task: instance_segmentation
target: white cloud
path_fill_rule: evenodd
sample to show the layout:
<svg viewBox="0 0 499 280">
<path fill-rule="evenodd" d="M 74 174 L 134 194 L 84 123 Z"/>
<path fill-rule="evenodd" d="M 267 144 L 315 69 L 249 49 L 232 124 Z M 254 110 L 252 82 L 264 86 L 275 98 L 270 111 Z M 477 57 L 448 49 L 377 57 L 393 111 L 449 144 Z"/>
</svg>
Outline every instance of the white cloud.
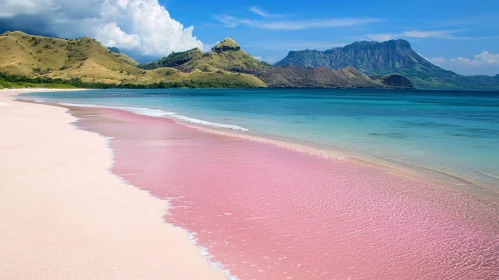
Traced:
<svg viewBox="0 0 499 280">
<path fill-rule="evenodd" d="M 365 36 L 371 40 L 376 41 L 386 41 L 394 39 L 397 36 L 393 34 L 369 34 Z"/>
<path fill-rule="evenodd" d="M 383 19 L 375 18 L 334 18 L 320 19 L 298 20 L 253 20 L 245 18 L 238 18 L 228 15 L 219 15 L 214 17 L 221 22 L 227 27 L 233 28 L 242 25 L 254 28 L 277 30 L 296 30 L 316 28 L 341 27 L 346 27 L 378 22 L 383 21 Z"/>
<path fill-rule="evenodd" d="M 461 32 L 465 30 L 433 30 L 429 31 L 413 30 L 409 30 L 401 33 L 393 33 L 373 34 L 369 34 L 365 36 L 371 40 L 380 41 L 385 41 L 389 40 L 403 37 L 416 38 L 430 38 L 428 37 L 447 39 L 469 39 L 469 37 L 459 37 L 452 35 L 455 33 Z"/>
<path fill-rule="evenodd" d="M 160 5 L 157 0 L 89 0 L 85 1 L 63 0 L 8 0 L 0 12 L 0 18 L 6 19 L 29 15 L 43 16 L 43 20 L 51 28 L 50 32 L 61 37 L 68 37 L 91 36 L 108 46 L 113 46 L 142 55 L 167 55 L 174 51 L 181 51 L 197 47 L 204 49 L 204 44 L 193 35 L 193 27 L 185 27 L 179 22 L 173 19 L 165 7 Z"/>
<path fill-rule="evenodd" d="M 427 60 L 436 65 L 440 66 L 446 62 L 448 61 L 445 58 L 441 57 L 437 57 L 435 58 L 431 58 L 427 59 Z"/>
<path fill-rule="evenodd" d="M 472 59 L 460 57 L 448 59 L 442 57 L 432 58 L 426 58 L 431 62 L 437 64 L 454 63 L 471 66 L 480 65 L 494 65 L 499 66 L 499 54 L 492 54 L 485 50 L 480 53 L 474 56 Z"/>
<path fill-rule="evenodd" d="M 9 17 L 14 16 L 21 13 L 26 14 L 33 14 L 38 12 L 53 11 L 58 10 L 59 6 L 51 0 L 6 0 L 5 3 L 2 3 L 2 8 L 0 11 L 0 17 Z"/>
<path fill-rule="evenodd" d="M 499 66 L 499 54 L 492 54 L 487 51 L 484 50 L 482 53 L 475 55 L 472 59 L 460 57 L 454 58 L 447 60 L 443 60 L 442 64 L 448 63 L 459 64 L 465 66 L 473 67 L 474 66 Z"/>
<path fill-rule="evenodd" d="M 263 17 L 270 17 L 271 15 L 256 7 L 250 7 L 250 9 L 249 10 L 254 13 Z"/>
<path fill-rule="evenodd" d="M 270 64 L 272 64 L 278 61 L 275 58 L 271 57 L 254 56 L 255 59 L 266 62 Z"/>
<path fill-rule="evenodd" d="M 266 41 L 253 41 L 249 42 L 246 46 L 258 49 L 271 50 L 282 50 L 286 51 L 293 50 L 302 50 L 307 49 L 320 50 L 329 49 L 337 47 L 344 47 L 349 43 L 342 43 L 322 41 L 304 41 L 282 40 L 268 40 Z"/>
<path fill-rule="evenodd" d="M 451 34 L 456 33 L 462 31 L 460 30 L 447 30 L 427 31 L 414 30 L 410 30 L 402 33 L 401 36 L 405 37 L 422 38 L 432 37 L 441 38 L 448 38 L 446 39 L 457 38 L 451 35 Z"/>
<path fill-rule="evenodd" d="M 265 17 L 271 17 L 269 18 L 276 17 L 282 17 L 282 15 L 276 14 L 272 14 L 268 13 L 261 9 L 253 6 L 254 7 L 250 7 L 249 11 L 250 11 L 260 16 Z"/>
<path fill-rule="evenodd" d="M 411 30 L 405 31 L 401 33 L 391 33 L 371 34 L 365 35 L 368 39 L 376 41 L 386 41 L 398 38 L 420 38 L 418 39 L 427 38 L 436 38 L 452 40 L 466 40 L 489 39 L 498 38 L 498 36 L 473 37 L 463 36 L 457 36 L 453 34 L 467 31 L 462 29 L 455 29 L 453 30 L 433 30 L 427 31 L 415 30 Z"/>
<path fill-rule="evenodd" d="M 471 58 L 458 57 L 456 58 L 442 58 L 444 57 L 429 58 L 423 57 L 432 63 L 446 69 L 449 69 L 462 74 L 476 74 L 495 75 L 499 73 L 499 54 L 492 54 L 485 50 Z"/>
<path fill-rule="evenodd" d="M 495 65 L 499 65 L 499 54 L 492 54 L 487 51 L 483 51 L 482 53 L 475 55 L 474 60 L 479 62 L 480 63 Z"/>
<path fill-rule="evenodd" d="M 104 44 L 108 46 L 118 46 L 124 49 L 135 49 L 140 47 L 141 40 L 139 36 L 135 35 L 130 35 L 121 30 L 119 26 L 115 23 L 110 23 L 105 26 L 98 32 L 96 37 Z"/>
</svg>

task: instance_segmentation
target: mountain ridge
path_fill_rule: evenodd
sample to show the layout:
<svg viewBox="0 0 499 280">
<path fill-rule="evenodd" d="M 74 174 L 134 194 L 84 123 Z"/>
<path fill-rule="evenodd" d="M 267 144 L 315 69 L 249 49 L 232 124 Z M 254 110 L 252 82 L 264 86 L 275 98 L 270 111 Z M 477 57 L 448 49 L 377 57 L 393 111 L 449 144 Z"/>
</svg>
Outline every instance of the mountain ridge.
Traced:
<svg viewBox="0 0 499 280">
<path fill-rule="evenodd" d="M 122 53 L 116 48 L 107 48 L 92 38 L 64 39 L 30 35 L 20 32 L 7 32 L 0 35 L 0 74 L 11 82 L 34 82 L 38 81 L 65 83 L 76 85 L 131 87 L 147 87 L 152 86 L 165 87 L 250 87 L 337 88 L 387 88 L 412 87 L 412 83 L 403 77 L 393 79 L 372 77 L 350 66 L 334 69 L 323 67 L 312 69 L 304 67 L 276 67 L 256 59 L 244 51 L 234 40 L 227 38 L 216 45 L 209 51 L 205 53 L 198 49 L 175 53 L 151 63 L 137 65 L 136 61 Z"/>
<path fill-rule="evenodd" d="M 382 42 L 370 41 L 365 41 L 355 42 L 344 47 L 339 47 L 324 51 L 311 50 L 297 51 L 290 51 L 284 59 L 276 63 L 276 65 L 290 65 L 308 67 L 318 67 L 322 66 L 330 68 L 344 67 L 350 65 L 363 72 L 370 75 L 400 74 L 405 76 L 413 82 L 417 88 L 428 89 L 456 89 L 487 90 L 499 90 L 499 84 L 494 77 L 480 75 L 474 76 L 463 76 L 442 68 L 433 64 L 417 53 L 412 48 L 411 44 L 405 40 L 399 39 Z"/>
<path fill-rule="evenodd" d="M 204 71 L 208 69 L 222 69 L 227 71 L 252 75 L 260 79 L 270 87 L 282 87 L 305 88 L 323 87 L 327 88 L 346 87 L 366 87 L 379 88 L 388 87 L 413 88 L 412 82 L 406 80 L 402 83 L 392 84 L 401 80 L 387 80 L 369 77 L 369 76 L 350 66 L 335 69 L 321 68 L 310 69 L 305 67 L 276 67 L 265 62 L 259 61 L 247 53 L 231 38 L 227 38 L 213 47 L 211 50 L 205 53 L 201 53 L 199 49 L 195 49 L 179 53 L 173 53 L 168 56 L 147 64 L 142 64 L 137 67 L 144 69 L 152 69 L 162 67 L 173 67 L 181 71 L 186 72 L 197 70 Z"/>
<path fill-rule="evenodd" d="M 23 76 L 31 79 L 38 78 L 58 79 L 67 80 L 77 79 L 87 83 L 96 83 L 121 85 L 126 84 L 146 85 L 160 83 L 185 83 L 194 84 L 198 81 L 204 84 L 244 87 L 266 87 L 265 83 L 251 75 L 231 73 L 223 70 L 210 72 L 196 71 L 185 73 L 174 68 L 168 67 L 146 71 L 135 66 L 136 62 L 129 57 L 121 53 L 115 53 L 92 38 L 85 37 L 71 40 L 31 35 L 17 31 L 0 34 L 0 73 L 11 75 Z"/>
</svg>

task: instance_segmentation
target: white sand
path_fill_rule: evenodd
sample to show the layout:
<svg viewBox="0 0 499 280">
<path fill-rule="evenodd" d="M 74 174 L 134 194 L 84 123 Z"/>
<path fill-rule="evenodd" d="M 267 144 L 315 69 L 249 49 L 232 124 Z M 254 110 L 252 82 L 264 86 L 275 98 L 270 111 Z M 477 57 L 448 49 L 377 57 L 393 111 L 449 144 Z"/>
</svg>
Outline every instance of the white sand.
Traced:
<svg viewBox="0 0 499 280">
<path fill-rule="evenodd" d="M 74 129 L 70 124 L 75 119 L 62 108 L 13 101 L 9 94 L 23 92 L 3 90 L 0 94 L 0 191 L 0 280 L 13 279 L 225 279 L 223 274 L 210 268 L 197 247 L 191 244 L 183 231 L 165 224 L 162 219 L 167 205 L 163 201 L 153 198 L 148 194 L 122 182 L 107 170 L 113 161 L 102 137 L 88 132 Z"/>
</svg>

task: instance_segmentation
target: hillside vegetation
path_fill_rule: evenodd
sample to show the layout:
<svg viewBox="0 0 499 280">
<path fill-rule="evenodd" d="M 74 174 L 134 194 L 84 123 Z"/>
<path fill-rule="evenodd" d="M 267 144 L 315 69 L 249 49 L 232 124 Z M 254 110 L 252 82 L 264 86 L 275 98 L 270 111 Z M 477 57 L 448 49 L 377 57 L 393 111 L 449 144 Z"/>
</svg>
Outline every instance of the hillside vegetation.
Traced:
<svg viewBox="0 0 499 280">
<path fill-rule="evenodd" d="M 241 49 L 241 47 L 233 40 L 228 38 L 214 46 L 208 53 L 202 53 L 199 49 L 195 49 L 179 53 L 174 53 L 169 56 L 151 63 L 139 65 L 139 68 L 148 69 L 154 69 L 160 67 L 172 67 L 186 73 L 193 71 L 209 72 L 215 69 L 222 69 L 226 71 L 245 74 L 249 74 L 257 77 L 264 82 L 270 87 L 284 87 L 305 88 L 324 87 L 329 88 L 340 87 L 344 88 L 353 87 L 363 88 L 362 87 L 380 88 L 393 86 L 381 80 L 372 78 L 358 71 L 352 67 L 345 67 L 337 69 L 296 67 L 276 67 L 256 59 Z"/>
<path fill-rule="evenodd" d="M 337 88 L 391 88 L 396 87 L 411 88 L 413 84 L 409 81 L 399 82 L 405 79 L 371 77 L 348 65 L 337 69 L 297 67 L 276 67 L 256 59 L 247 53 L 233 40 L 228 38 L 214 46 L 211 50 L 205 53 L 198 49 L 175 53 L 150 63 L 138 65 L 133 59 L 123 54 L 116 48 L 106 48 L 93 38 L 83 38 L 72 40 L 34 36 L 19 32 L 8 32 L 0 35 L 0 73 L 4 74 L 3 86 L 14 86 L 16 82 L 32 86 L 41 80 L 39 86 L 60 84 L 82 87 L 150 88 L 191 87 L 199 88 L 210 87 L 220 87 L 227 88 L 240 87 L 247 88 L 256 87 Z"/>
<path fill-rule="evenodd" d="M 28 35 L 21 32 L 8 32 L 0 35 L 0 73 L 23 76 L 30 78 L 42 77 L 46 78 L 67 80 L 78 79 L 86 83 L 101 83 L 114 85 L 129 84 L 143 85 L 159 83 L 188 83 L 229 85 L 241 87 L 263 87 L 267 86 L 261 80 L 251 75 L 230 72 L 217 69 L 211 69 L 207 71 L 196 70 L 186 73 L 173 68 L 158 68 L 150 71 L 136 68 L 137 63 L 129 57 L 120 53 L 116 53 L 108 49 L 92 38 L 82 38 L 74 40 L 68 40 Z"/>
</svg>

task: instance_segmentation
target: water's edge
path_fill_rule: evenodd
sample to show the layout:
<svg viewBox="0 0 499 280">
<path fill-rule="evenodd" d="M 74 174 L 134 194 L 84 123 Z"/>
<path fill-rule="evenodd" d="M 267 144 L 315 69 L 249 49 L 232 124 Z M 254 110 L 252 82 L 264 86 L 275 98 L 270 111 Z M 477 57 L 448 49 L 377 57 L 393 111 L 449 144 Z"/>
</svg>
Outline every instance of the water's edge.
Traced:
<svg viewBox="0 0 499 280">
<path fill-rule="evenodd" d="M 320 145 L 312 142 L 307 142 L 302 140 L 279 137 L 253 131 L 237 125 L 215 123 L 188 117 L 172 112 L 167 112 L 163 110 L 139 107 L 105 106 L 104 105 L 84 104 L 60 102 L 51 102 L 44 100 L 33 98 L 24 98 L 22 97 L 17 100 L 24 102 L 41 103 L 52 106 L 56 106 L 66 108 L 71 112 L 71 108 L 92 108 L 115 109 L 130 112 L 134 114 L 160 118 L 166 118 L 183 125 L 210 133 L 265 143 L 299 152 L 318 156 L 332 160 L 342 160 L 365 166 L 382 169 L 394 175 L 405 177 L 415 180 L 435 183 L 443 187 L 455 189 L 488 200 L 492 199 L 499 202 L 499 190 L 496 185 L 490 185 L 476 182 L 471 179 L 463 177 L 458 174 L 454 174 L 440 170 L 414 164 L 403 163 L 366 154 L 356 153 L 333 147 Z"/>
</svg>

